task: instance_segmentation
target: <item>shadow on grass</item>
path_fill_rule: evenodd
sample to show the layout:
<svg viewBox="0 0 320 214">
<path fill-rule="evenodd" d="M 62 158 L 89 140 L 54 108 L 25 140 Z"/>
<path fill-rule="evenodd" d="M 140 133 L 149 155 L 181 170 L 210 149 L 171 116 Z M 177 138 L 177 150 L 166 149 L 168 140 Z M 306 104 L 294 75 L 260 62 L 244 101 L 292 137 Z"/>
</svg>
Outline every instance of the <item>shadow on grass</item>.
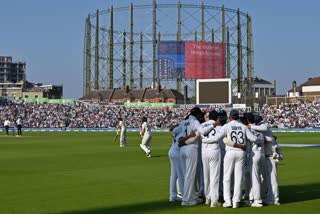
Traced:
<svg viewBox="0 0 320 214">
<path fill-rule="evenodd" d="M 114 207 L 99 208 L 87 210 L 74 211 L 70 211 L 59 213 L 62 214 L 111 214 L 115 213 L 119 214 L 134 213 L 143 213 L 147 212 L 151 213 L 153 211 L 163 211 L 171 209 L 169 210 L 181 209 L 180 203 L 176 202 L 175 203 L 171 203 L 167 201 L 158 201 L 156 202 L 150 202 L 137 204 L 116 206 Z"/>
<path fill-rule="evenodd" d="M 302 184 L 298 185 L 282 186 L 279 187 L 280 195 L 280 201 L 282 204 L 286 204 L 290 203 L 299 202 L 317 199 L 320 199 L 320 183 L 316 183 L 312 184 Z"/>
<path fill-rule="evenodd" d="M 179 212 L 184 212 L 180 210 L 182 208 L 179 202 L 171 203 L 167 201 L 158 201 L 152 202 L 143 203 L 128 205 L 123 205 L 111 207 L 100 208 L 84 210 L 74 211 L 67 211 L 58 214 L 111 214 L 115 213 L 119 214 L 134 213 L 150 213 L 154 211 L 167 211 L 167 210 Z M 320 183 L 313 184 L 305 184 L 285 186 L 280 186 L 280 200 L 281 204 L 288 204 L 298 202 L 308 201 L 311 200 L 320 199 Z"/>
</svg>

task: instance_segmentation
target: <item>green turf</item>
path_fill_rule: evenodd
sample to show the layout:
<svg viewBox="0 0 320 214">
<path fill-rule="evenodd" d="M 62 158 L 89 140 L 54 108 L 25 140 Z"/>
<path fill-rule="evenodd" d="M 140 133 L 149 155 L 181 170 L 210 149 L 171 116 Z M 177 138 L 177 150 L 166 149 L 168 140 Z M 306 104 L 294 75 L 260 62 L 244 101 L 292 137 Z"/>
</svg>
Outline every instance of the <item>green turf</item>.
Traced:
<svg viewBox="0 0 320 214">
<path fill-rule="evenodd" d="M 309 132 L 299 132 L 295 133 L 291 132 L 274 132 L 274 135 L 278 137 L 278 141 L 281 143 L 285 143 L 304 144 L 320 144 L 320 132 L 313 132 L 315 133 Z"/>
<path fill-rule="evenodd" d="M 196 213 L 272 213 L 317 213 L 320 207 L 320 171 L 317 166 L 320 160 L 320 148 L 282 148 L 286 159 L 279 164 L 280 194 L 281 206 L 270 206 L 262 208 L 243 208 L 239 209 L 211 208 L 204 205 L 200 205 L 193 207 L 182 207 L 177 203 L 168 203 L 168 196 L 170 166 L 167 154 L 170 142 L 169 133 L 154 133 L 152 142 L 153 158 L 146 158 L 139 146 L 140 140 L 138 133 L 128 133 L 128 147 L 120 149 L 119 144 L 111 143 L 114 133 L 98 132 L 93 133 L 69 132 L 47 132 L 33 133 L 24 133 L 24 137 L 6 137 L 0 134 L 0 213 L 34 214 L 39 213 L 89 214 L 106 213 Z M 292 143 L 319 143 L 320 134 L 290 133 L 277 133 L 279 142 Z"/>
</svg>

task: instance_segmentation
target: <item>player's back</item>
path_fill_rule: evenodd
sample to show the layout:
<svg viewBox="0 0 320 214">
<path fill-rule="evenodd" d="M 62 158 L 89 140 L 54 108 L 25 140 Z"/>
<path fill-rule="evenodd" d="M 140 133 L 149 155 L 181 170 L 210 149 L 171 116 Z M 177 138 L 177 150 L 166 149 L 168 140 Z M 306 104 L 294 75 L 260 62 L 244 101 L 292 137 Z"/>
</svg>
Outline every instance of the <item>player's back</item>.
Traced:
<svg viewBox="0 0 320 214">
<path fill-rule="evenodd" d="M 216 143 L 203 143 L 202 146 L 202 150 L 206 150 L 219 149 L 221 148 L 221 144 L 225 145 L 224 144 L 221 140 Z M 222 126 L 216 126 L 206 135 L 204 136 L 208 138 L 215 135 L 221 130 Z M 208 122 L 212 124 L 212 121 Z M 200 124 L 204 126 L 206 125 L 204 124 Z"/>
<path fill-rule="evenodd" d="M 192 131 L 196 132 L 198 128 L 199 125 L 200 127 L 200 123 L 197 119 L 197 118 L 191 115 L 190 114 L 189 119 L 188 118 L 184 125 L 185 126 L 185 130 L 184 130 L 186 134 L 186 136 L 190 134 Z"/>
<path fill-rule="evenodd" d="M 247 144 L 247 132 L 249 131 L 247 127 L 243 124 L 236 120 L 233 120 L 228 123 L 224 125 L 221 129 L 221 131 L 225 133 L 229 139 L 238 144 L 245 145 Z M 240 151 L 244 151 L 239 148 L 232 147 L 228 146 L 226 146 L 226 150 L 231 150 Z"/>
</svg>

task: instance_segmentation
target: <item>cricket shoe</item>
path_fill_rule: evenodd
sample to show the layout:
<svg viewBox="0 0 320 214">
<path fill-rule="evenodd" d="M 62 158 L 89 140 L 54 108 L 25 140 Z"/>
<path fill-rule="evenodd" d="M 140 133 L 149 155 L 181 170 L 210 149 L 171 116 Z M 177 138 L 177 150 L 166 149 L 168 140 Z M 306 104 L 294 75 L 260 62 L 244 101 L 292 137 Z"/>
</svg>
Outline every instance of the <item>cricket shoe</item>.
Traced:
<svg viewBox="0 0 320 214">
<path fill-rule="evenodd" d="M 151 151 L 150 150 L 146 153 L 146 157 L 150 158 L 151 156 Z"/>
<path fill-rule="evenodd" d="M 251 207 L 257 207 L 258 208 L 263 207 L 263 204 L 255 202 L 251 204 Z"/>
<path fill-rule="evenodd" d="M 240 206 L 239 202 L 234 202 L 233 205 L 232 209 L 233 208 L 239 208 Z"/>
<path fill-rule="evenodd" d="M 265 204 L 270 205 L 279 205 L 281 204 L 277 201 L 275 202 L 271 201 L 267 201 L 266 203 L 265 201 Z"/>
<path fill-rule="evenodd" d="M 169 200 L 171 202 L 182 201 L 182 199 L 178 197 L 170 197 Z"/>
<path fill-rule="evenodd" d="M 217 202 L 211 202 L 211 203 L 210 207 L 215 208 L 216 207 L 220 207 L 221 205 L 221 203 Z"/>
<path fill-rule="evenodd" d="M 223 205 L 224 208 L 231 208 L 232 206 L 231 202 L 225 202 Z"/>
<path fill-rule="evenodd" d="M 250 200 L 246 199 L 248 200 L 244 200 L 244 202 L 247 207 L 251 207 L 251 206 L 253 202 L 254 201 Z"/>
<path fill-rule="evenodd" d="M 193 201 L 187 202 L 183 201 L 181 204 L 183 206 L 192 206 L 203 203 L 203 200 L 199 198 Z"/>
<path fill-rule="evenodd" d="M 209 205 L 211 202 L 211 200 L 207 198 L 206 197 L 205 204 L 205 205 Z"/>
</svg>

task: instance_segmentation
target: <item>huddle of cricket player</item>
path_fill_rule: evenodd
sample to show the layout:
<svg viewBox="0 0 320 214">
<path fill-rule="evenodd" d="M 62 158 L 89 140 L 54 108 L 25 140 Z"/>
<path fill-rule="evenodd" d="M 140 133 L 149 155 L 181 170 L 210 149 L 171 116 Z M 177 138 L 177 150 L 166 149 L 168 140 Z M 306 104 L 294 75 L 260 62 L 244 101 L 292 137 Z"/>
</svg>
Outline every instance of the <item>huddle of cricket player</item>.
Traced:
<svg viewBox="0 0 320 214">
<path fill-rule="evenodd" d="M 169 153 L 171 168 L 169 198 L 169 202 L 181 201 L 181 206 L 192 206 L 203 203 L 212 207 L 238 208 L 242 206 L 259 207 L 266 205 L 280 205 L 279 200 L 279 192 L 277 174 L 277 167 L 278 161 L 283 159 L 281 151 L 276 139 L 269 127 L 263 120 L 261 116 L 250 113 L 245 113 L 240 116 L 239 111 L 233 108 L 228 114 L 223 110 L 219 112 L 215 110 L 205 113 L 198 107 L 194 107 L 186 118 L 175 126 L 170 128 L 173 138 Z"/>
</svg>

